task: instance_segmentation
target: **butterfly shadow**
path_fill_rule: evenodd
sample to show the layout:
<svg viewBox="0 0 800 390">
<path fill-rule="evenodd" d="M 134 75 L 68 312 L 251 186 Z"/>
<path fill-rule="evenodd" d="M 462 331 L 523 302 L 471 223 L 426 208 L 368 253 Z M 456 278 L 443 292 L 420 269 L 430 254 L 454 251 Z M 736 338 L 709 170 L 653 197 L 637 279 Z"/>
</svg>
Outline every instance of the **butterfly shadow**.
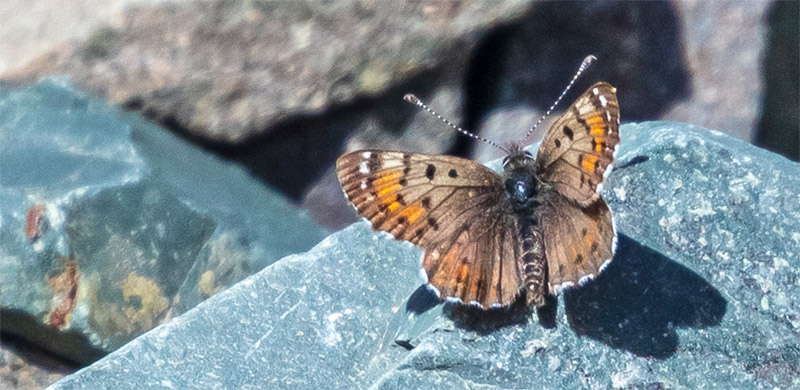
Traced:
<svg viewBox="0 0 800 390">
<path fill-rule="evenodd" d="M 719 325 L 727 309 L 727 302 L 716 289 L 696 273 L 624 235 L 620 235 L 617 251 L 611 263 L 596 279 L 580 288 L 568 290 L 565 294 L 565 305 L 568 322 L 577 334 L 591 337 L 612 347 L 627 350 L 638 356 L 666 359 L 676 352 L 679 340 L 676 331 L 677 327 L 704 328 Z"/>
<path fill-rule="evenodd" d="M 421 314 L 428 312 L 432 309 L 441 306 L 441 314 L 451 320 L 456 327 L 483 335 L 489 334 L 509 326 L 527 325 L 534 311 L 527 306 L 525 298 L 521 297 L 508 307 L 484 309 L 474 305 L 464 305 L 459 302 L 442 302 L 432 291 L 423 285 L 414 292 L 409 298 L 406 305 L 406 311 L 410 313 Z M 556 327 L 556 317 L 557 297 L 548 297 L 545 306 L 536 311 L 540 325 L 548 329 Z"/>
<path fill-rule="evenodd" d="M 624 235 L 620 234 L 615 257 L 605 270 L 594 280 L 579 288 L 568 289 L 564 295 L 566 315 L 570 326 L 577 334 L 598 340 L 614 348 L 624 349 L 638 356 L 666 359 L 677 351 L 678 343 L 677 327 L 704 328 L 719 325 L 727 310 L 727 302 L 717 290 L 696 273 Z M 458 328 L 486 335 L 510 326 L 524 326 L 529 323 L 533 311 L 527 307 L 524 297 L 508 307 L 485 310 L 475 306 L 449 302 L 442 305 L 440 299 L 429 289 L 422 285 L 406 302 L 406 312 L 418 315 L 447 316 Z M 549 296 L 544 307 L 536 309 L 539 325 L 549 329 L 557 326 L 557 297 Z"/>
</svg>

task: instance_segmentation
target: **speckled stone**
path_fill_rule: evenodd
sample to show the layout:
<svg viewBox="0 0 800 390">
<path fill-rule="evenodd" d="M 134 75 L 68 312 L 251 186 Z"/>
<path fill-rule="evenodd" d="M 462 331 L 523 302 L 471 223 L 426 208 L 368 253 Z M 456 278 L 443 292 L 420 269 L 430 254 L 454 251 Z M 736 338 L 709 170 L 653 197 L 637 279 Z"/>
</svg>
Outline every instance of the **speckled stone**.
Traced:
<svg viewBox="0 0 800 390">
<path fill-rule="evenodd" d="M 453 304 L 439 305 L 426 288 L 419 288 L 419 250 L 381 234 L 373 234 L 363 221 L 332 235 L 308 253 L 289 256 L 172 321 L 149 332 L 94 365 L 56 383 L 52 389 L 105 387 L 168 388 L 378 388 L 382 389 L 539 388 L 788 388 L 800 386 L 800 327 L 797 304 L 800 240 L 797 222 L 800 218 L 800 165 L 718 132 L 680 123 L 652 122 L 624 125 L 616 167 L 604 189 L 622 235 L 616 255 L 606 270 L 583 288 L 568 290 L 555 304 L 534 315 L 519 307 L 489 312 Z"/>
</svg>

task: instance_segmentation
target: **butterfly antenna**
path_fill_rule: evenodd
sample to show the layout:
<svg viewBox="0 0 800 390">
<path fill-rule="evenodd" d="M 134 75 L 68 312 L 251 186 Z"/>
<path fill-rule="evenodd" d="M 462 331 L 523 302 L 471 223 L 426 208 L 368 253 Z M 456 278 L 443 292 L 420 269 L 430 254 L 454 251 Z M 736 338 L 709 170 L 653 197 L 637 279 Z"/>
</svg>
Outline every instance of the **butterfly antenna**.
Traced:
<svg viewBox="0 0 800 390">
<path fill-rule="evenodd" d="M 497 148 L 506 153 L 510 153 L 507 149 L 492 141 L 483 137 L 463 129 L 457 126 L 431 109 L 413 94 L 405 94 L 404 100 L 421 108 L 437 118 L 444 123 L 458 132 L 477 140 L 481 141 Z"/>
<path fill-rule="evenodd" d="M 529 138 L 534 131 L 544 120 L 559 103 L 582 73 L 597 59 L 594 55 L 588 55 L 582 62 L 579 68 L 567 86 L 556 100 L 545 113 L 537 122 L 532 128 L 530 128 L 523 139 L 523 142 Z"/>
</svg>

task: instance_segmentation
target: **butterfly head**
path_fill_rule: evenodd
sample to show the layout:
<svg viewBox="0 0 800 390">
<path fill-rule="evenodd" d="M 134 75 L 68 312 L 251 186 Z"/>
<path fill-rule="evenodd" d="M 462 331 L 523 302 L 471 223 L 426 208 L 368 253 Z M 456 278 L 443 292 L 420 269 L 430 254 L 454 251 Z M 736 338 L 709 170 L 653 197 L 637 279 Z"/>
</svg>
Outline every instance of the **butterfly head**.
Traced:
<svg viewBox="0 0 800 390">
<path fill-rule="evenodd" d="M 511 146 L 509 154 L 503 159 L 503 182 L 507 195 L 511 201 L 513 208 L 518 211 L 529 211 L 537 205 L 536 198 L 539 191 L 540 184 L 534 173 L 534 158 L 532 154 L 524 150 L 518 146 Z"/>
<path fill-rule="evenodd" d="M 531 164 L 534 160 L 533 154 L 523 149 L 521 145 L 513 143 L 503 149 L 507 151 L 507 155 L 503 159 L 503 165 L 504 171 L 514 170 Z"/>
</svg>

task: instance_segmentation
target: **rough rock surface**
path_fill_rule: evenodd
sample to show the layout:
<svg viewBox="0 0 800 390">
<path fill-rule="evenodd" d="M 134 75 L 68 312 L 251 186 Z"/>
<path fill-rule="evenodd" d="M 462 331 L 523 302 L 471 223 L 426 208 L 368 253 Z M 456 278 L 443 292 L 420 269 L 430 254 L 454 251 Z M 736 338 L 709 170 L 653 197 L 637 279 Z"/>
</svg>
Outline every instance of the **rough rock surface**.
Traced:
<svg viewBox="0 0 800 390">
<path fill-rule="evenodd" d="M 800 386 L 800 308 L 792 297 L 798 296 L 800 236 L 796 221 L 800 219 L 800 165 L 718 132 L 675 122 L 624 124 L 617 165 L 604 189 L 622 235 L 614 260 L 602 274 L 584 287 L 567 291 L 557 304 L 533 316 L 521 307 L 485 312 L 469 307 L 437 304 L 426 288 L 419 288 L 419 249 L 372 232 L 364 221 L 330 236 L 308 253 L 289 256 L 201 304 L 184 315 L 145 334 L 99 362 L 52 385 L 53 389 L 105 387 L 168 388 L 261 387 L 328 388 L 643 388 L 787 388 Z"/>
<path fill-rule="evenodd" d="M 288 204 L 281 194 L 274 193 L 236 166 L 189 145 L 142 119 L 79 93 L 61 79 L 54 79 L 20 90 L 0 89 L 0 214 L 0 325 L 4 331 L 72 362 L 86 364 L 288 254 L 306 250 L 324 238 L 326 232 L 311 221 L 304 212 Z"/>
<path fill-rule="evenodd" d="M 94 35 L 73 49 L 46 61 L 39 61 L 13 75 L 17 78 L 34 78 L 53 73 L 68 73 L 78 84 L 115 103 L 124 103 L 141 108 L 154 117 L 174 124 L 207 139 L 234 144 L 271 129 L 286 118 L 319 113 L 333 106 L 352 103 L 354 99 L 376 95 L 419 74 L 440 66 L 440 59 L 472 42 L 481 29 L 519 14 L 526 7 L 523 1 L 495 3 L 445 3 L 431 1 L 401 5 L 379 2 L 246 2 L 213 1 L 150 3 L 128 6 L 115 27 L 98 28 Z"/>
<path fill-rule="evenodd" d="M 0 66 L 0 74 L 10 75 L 34 61 L 46 61 L 52 59 L 53 52 L 58 52 L 67 42 L 82 41 L 90 37 L 94 31 L 101 27 L 113 24 L 119 19 L 115 17 L 126 4 L 137 2 L 139 0 L 88 0 L 76 2 L 42 1 L 34 3 L 24 0 L 7 0 L 0 3 Z"/>
</svg>

